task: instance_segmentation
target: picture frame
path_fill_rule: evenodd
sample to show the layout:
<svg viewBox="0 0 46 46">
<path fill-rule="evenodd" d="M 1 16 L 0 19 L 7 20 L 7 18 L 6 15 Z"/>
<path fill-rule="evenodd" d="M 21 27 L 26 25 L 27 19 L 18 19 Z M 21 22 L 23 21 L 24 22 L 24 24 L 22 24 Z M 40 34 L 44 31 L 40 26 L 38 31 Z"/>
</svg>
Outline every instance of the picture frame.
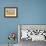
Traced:
<svg viewBox="0 0 46 46">
<path fill-rule="evenodd" d="M 16 18 L 18 15 L 18 8 L 16 7 L 4 7 L 4 17 L 9 18 Z"/>
</svg>

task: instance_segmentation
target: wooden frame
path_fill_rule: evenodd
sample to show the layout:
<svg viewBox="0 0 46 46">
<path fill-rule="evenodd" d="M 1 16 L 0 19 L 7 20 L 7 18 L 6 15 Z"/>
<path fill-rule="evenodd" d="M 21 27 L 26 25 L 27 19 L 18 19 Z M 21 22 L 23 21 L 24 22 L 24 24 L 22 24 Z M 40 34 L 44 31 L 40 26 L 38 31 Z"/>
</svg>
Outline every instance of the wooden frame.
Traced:
<svg viewBox="0 0 46 46">
<path fill-rule="evenodd" d="M 4 17 L 9 18 L 14 18 L 18 17 L 18 8 L 16 7 L 5 7 L 4 10 Z"/>
</svg>

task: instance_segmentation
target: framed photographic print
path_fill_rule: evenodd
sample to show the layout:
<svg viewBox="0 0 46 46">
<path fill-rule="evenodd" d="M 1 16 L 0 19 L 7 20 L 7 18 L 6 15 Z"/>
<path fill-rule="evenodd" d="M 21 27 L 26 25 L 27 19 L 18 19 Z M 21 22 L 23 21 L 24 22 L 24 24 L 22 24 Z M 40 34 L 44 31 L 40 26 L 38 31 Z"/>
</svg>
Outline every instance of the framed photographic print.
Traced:
<svg viewBox="0 0 46 46">
<path fill-rule="evenodd" d="M 16 7 L 5 7 L 4 10 L 4 16 L 9 18 L 13 18 L 18 16 L 18 8 Z"/>
</svg>

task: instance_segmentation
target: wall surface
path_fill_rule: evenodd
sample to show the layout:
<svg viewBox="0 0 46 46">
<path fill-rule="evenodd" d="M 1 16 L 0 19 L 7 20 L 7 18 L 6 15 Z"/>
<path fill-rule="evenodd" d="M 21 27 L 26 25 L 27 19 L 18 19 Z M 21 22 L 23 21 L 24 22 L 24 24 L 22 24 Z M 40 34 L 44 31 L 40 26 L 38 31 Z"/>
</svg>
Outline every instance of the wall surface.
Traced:
<svg viewBox="0 0 46 46">
<path fill-rule="evenodd" d="M 7 44 L 8 43 L 8 39 L 7 38 L 9 33 L 12 32 L 16 32 L 16 35 L 18 31 L 17 28 L 17 24 L 46 24 L 46 0 L 0 0 L 0 44 Z M 4 18 L 4 7 L 18 7 L 18 17 L 16 18 Z M 17 40 L 16 38 L 16 42 L 17 44 Z"/>
</svg>

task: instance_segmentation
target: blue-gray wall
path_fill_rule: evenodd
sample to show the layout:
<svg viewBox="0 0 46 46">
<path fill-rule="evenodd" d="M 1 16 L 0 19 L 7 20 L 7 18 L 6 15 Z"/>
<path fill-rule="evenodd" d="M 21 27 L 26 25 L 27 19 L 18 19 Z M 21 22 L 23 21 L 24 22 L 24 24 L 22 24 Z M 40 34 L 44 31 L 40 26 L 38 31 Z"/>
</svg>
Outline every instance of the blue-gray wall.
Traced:
<svg viewBox="0 0 46 46">
<path fill-rule="evenodd" d="M 0 0 L 0 44 L 3 43 L 8 43 L 8 39 L 7 38 L 9 33 L 12 32 L 16 32 L 16 34 L 18 30 L 17 29 L 17 24 L 46 24 L 46 0 Z M 4 18 L 4 7 L 18 7 L 18 17 L 16 18 Z M 17 43 L 17 40 L 16 41 Z"/>
</svg>

